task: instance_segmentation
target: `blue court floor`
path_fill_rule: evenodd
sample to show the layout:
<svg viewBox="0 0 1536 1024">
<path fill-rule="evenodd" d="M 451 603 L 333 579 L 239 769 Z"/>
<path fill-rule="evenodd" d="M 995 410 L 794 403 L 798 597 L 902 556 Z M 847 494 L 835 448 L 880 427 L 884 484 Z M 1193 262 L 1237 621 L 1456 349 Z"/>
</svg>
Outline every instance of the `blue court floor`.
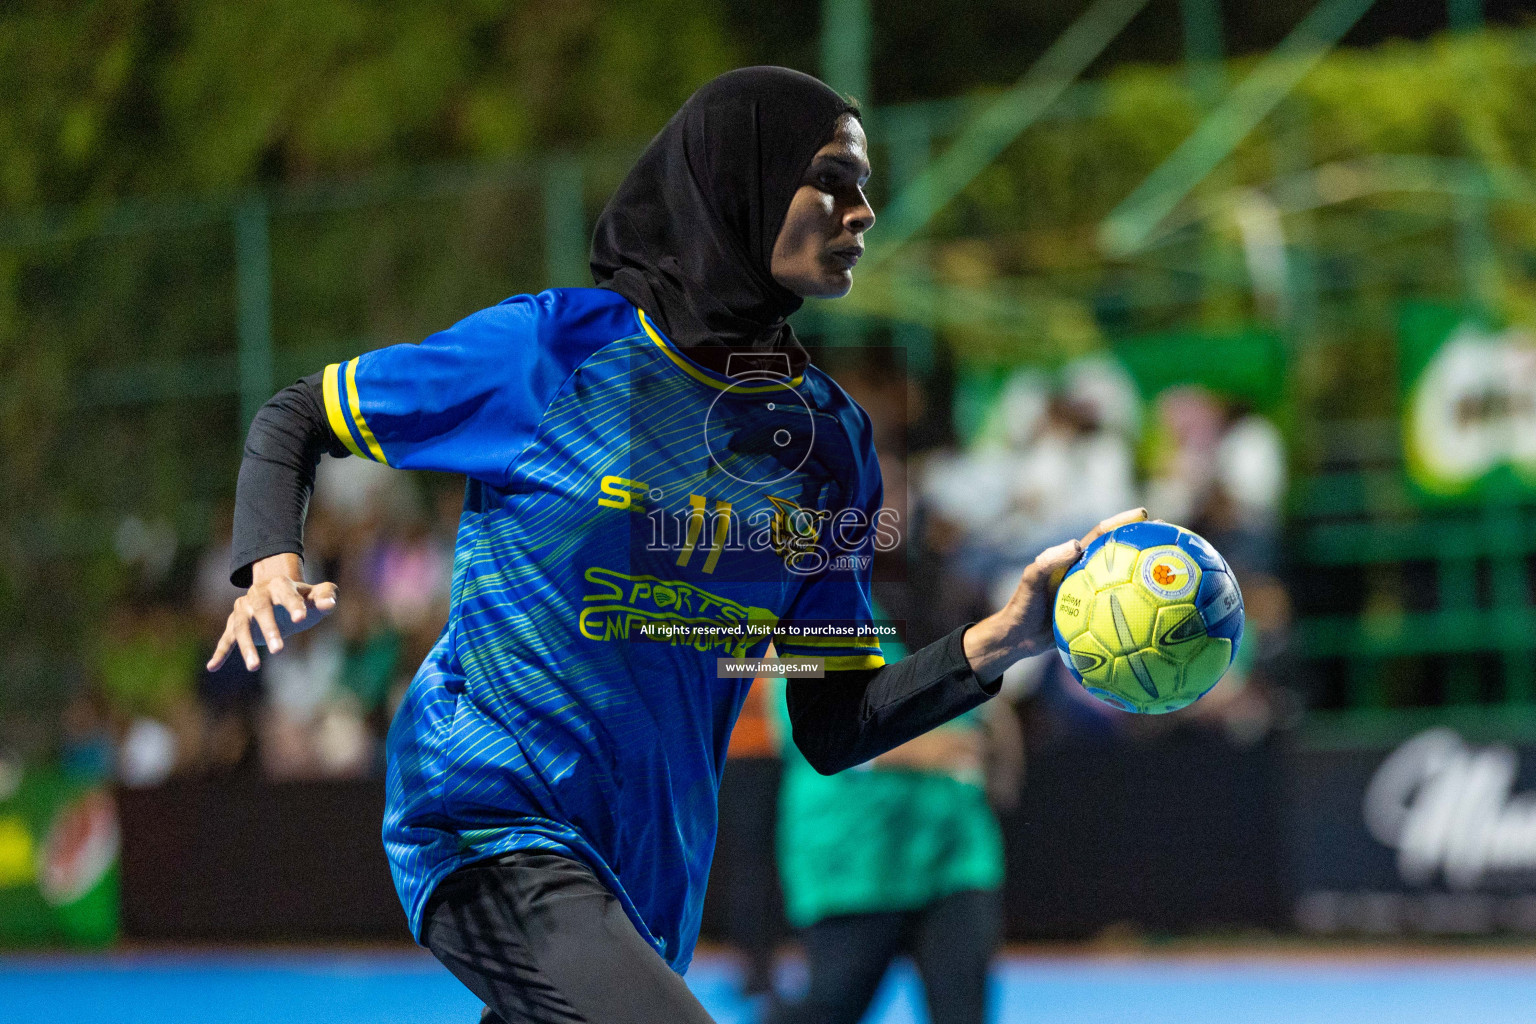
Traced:
<svg viewBox="0 0 1536 1024">
<path fill-rule="evenodd" d="M 1536 956 L 1370 958 L 1310 955 L 1296 960 L 1234 956 L 1135 957 L 1118 961 L 1029 955 L 1004 958 L 995 972 L 997 1024 L 1336 1024 L 1364 1022 L 1399 1024 L 1525 1024 L 1536 1020 Z M 407 952 L 145 953 L 95 956 L 0 956 L 0 1021 L 4 1024 L 393 1024 L 476 1024 L 479 1007 L 475 1000 L 429 957 Z M 735 995 L 736 969 L 724 958 L 700 958 L 688 979 L 720 1024 L 754 1024 L 756 1008 Z M 900 969 L 889 975 L 865 1024 L 916 1024 L 927 1021 L 911 971 Z"/>
</svg>

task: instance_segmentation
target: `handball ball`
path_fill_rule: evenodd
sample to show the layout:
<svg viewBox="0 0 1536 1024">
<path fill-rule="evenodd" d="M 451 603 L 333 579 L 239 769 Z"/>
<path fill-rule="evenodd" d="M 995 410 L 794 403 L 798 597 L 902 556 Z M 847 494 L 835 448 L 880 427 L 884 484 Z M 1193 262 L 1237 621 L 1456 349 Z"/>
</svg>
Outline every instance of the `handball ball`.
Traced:
<svg viewBox="0 0 1536 1024">
<path fill-rule="evenodd" d="M 1244 607 L 1238 583 L 1225 561 L 1206 540 L 1186 529 L 1160 522 L 1139 522 L 1119 527 L 1093 541 L 1064 576 L 1055 600 L 1053 623 L 1056 645 L 1071 674 L 1095 697 L 1128 712 L 1159 714 L 1184 708 L 1208 692 L 1229 668 L 1243 633 Z"/>
</svg>

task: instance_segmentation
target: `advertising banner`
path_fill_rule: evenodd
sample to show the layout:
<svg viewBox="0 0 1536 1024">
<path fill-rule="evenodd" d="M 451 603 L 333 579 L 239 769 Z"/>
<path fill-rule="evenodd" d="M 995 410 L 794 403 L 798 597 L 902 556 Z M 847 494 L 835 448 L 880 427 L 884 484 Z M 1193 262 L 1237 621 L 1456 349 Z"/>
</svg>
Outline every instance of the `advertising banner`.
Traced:
<svg viewBox="0 0 1536 1024">
<path fill-rule="evenodd" d="M 1408 475 L 1422 496 L 1450 500 L 1480 498 L 1498 494 L 1536 495 L 1536 333 L 1521 327 L 1489 328 L 1447 307 L 1415 305 L 1404 311 L 1400 343 L 1404 452 Z"/>
<path fill-rule="evenodd" d="M 1300 750 L 1294 754 L 1293 857 L 1298 884 L 1295 924 L 1309 933 L 1436 934 L 1536 933 L 1536 746 L 1473 743 L 1451 727 L 1427 729 L 1388 749 Z"/>
<path fill-rule="evenodd" d="M 107 787 L 72 780 L 56 770 L 41 768 L 23 771 L 7 767 L 0 771 L 0 945 L 99 945 L 111 942 L 118 934 L 118 867 L 120 840 L 116 805 Z"/>
<path fill-rule="evenodd" d="M 158 787 L 121 789 L 118 802 L 122 826 L 122 930 L 127 939 L 186 942 L 363 941 L 410 942 L 406 919 L 395 890 L 380 834 L 385 800 L 384 779 L 314 780 L 275 783 L 257 778 L 190 778 L 173 779 Z"/>
</svg>

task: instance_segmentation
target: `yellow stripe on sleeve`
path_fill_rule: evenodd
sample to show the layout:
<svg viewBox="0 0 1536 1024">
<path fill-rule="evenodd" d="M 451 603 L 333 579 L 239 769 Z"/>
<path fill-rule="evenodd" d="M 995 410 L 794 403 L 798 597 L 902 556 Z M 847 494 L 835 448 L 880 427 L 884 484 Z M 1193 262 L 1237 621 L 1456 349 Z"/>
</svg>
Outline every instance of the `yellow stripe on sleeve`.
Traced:
<svg viewBox="0 0 1536 1024">
<path fill-rule="evenodd" d="M 382 449 L 368 426 L 361 411 L 355 377 L 358 359 L 353 359 L 347 363 L 347 381 L 348 397 L 354 421 L 364 442 L 376 461 L 388 465 Z"/>
<path fill-rule="evenodd" d="M 873 634 L 848 637 L 797 636 L 783 640 L 785 647 L 798 647 L 815 648 L 820 647 L 880 650 L 879 640 Z"/>
<path fill-rule="evenodd" d="M 869 669 L 875 669 L 883 667 L 886 663 L 882 655 L 874 654 L 857 656 L 830 656 L 823 659 L 825 670 L 834 671 Z"/>
<path fill-rule="evenodd" d="M 784 660 L 795 661 L 804 659 L 819 658 L 823 663 L 824 670 L 832 671 L 882 668 L 886 663 L 882 654 L 825 656 L 779 651 L 776 656 Z"/>
<path fill-rule="evenodd" d="M 366 457 L 355 441 L 349 428 L 341 405 L 339 384 L 340 364 L 331 364 L 326 367 L 323 377 L 323 393 L 327 416 L 332 430 L 353 454 L 362 458 Z"/>
</svg>

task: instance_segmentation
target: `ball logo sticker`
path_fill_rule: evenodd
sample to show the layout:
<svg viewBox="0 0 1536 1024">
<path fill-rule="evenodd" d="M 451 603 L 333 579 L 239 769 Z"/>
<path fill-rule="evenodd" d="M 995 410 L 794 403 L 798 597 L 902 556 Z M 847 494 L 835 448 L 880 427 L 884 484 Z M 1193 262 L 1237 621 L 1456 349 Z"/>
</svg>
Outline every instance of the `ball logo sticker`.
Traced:
<svg viewBox="0 0 1536 1024">
<path fill-rule="evenodd" d="M 1192 560 L 1182 552 L 1175 549 L 1168 549 L 1157 553 L 1144 562 L 1140 580 L 1146 588 L 1160 598 L 1171 600 L 1183 598 L 1193 593 L 1198 583 L 1198 575 Z"/>
</svg>

